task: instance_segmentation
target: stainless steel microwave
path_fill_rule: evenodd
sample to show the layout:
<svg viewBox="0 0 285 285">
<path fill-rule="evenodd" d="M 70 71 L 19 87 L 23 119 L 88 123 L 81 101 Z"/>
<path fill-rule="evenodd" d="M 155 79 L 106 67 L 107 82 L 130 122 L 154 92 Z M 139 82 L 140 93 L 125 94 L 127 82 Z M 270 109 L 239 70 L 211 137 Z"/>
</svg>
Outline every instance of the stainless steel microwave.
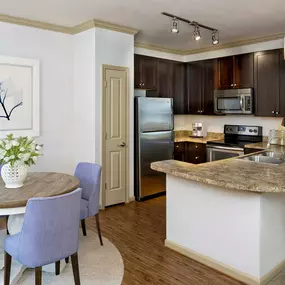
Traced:
<svg viewBox="0 0 285 285">
<path fill-rule="evenodd" d="M 219 90 L 215 90 L 214 93 L 214 112 L 217 114 L 253 114 L 253 91 L 250 87 L 245 89 L 241 89 Z"/>
</svg>

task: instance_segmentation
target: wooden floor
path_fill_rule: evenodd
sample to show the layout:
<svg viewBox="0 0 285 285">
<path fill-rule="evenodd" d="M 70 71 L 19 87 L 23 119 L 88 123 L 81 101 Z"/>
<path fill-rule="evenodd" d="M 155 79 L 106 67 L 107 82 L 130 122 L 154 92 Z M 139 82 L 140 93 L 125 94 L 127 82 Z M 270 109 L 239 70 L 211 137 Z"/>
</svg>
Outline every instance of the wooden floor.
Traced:
<svg viewBox="0 0 285 285">
<path fill-rule="evenodd" d="M 143 202 L 133 202 L 126 205 L 121 205 L 112 207 L 100 212 L 101 227 L 103 236 L 109 239 L 118 249 L 123 257 L 125 269 L 123 285 L 145 285 L 143 284 L 172 285 L 184 284 L 191 285 L 241 285 L 242 283 L 232 279 L 175 252 L 165 247 L 164 246 L 166 223 L 166 204 L 165 197 L 161 197 Z M 87 222 L 87 229 L 95 230 L 95 224 L 94 219 L 89 218 Z"/>
</svg>

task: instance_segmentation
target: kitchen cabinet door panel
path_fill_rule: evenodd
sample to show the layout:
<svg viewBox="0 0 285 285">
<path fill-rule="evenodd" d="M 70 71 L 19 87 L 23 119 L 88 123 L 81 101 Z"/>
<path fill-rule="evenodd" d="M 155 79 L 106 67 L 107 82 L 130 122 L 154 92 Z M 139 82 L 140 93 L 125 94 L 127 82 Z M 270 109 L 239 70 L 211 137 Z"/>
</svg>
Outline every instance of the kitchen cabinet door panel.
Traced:
<svg viewBox="0 0 285 285">
<path fill-rule="evenodd" d="M 280 86 L 279 77 L 279 51 L 273 50 L 274 51 L 259 52 L 255 54 L 254 65 L 255 105 L 255 115 L 260 116 L 271 116 L 275 117 L 275 114 L 277 110 L 277 101 L 279 97 Z"/>
<path fill-rule="evenodd" d="M 189 63 L 187 67 L 187 98 L 188 96 L 187 109 L 189 114 L 201 114 L 202 108 L 201 104 L 202 98 L 203 87 L 202 84 L 203 70 L 202 66 L 200 62 L 197 62 L 193 63 Z"/>
<path fill-rule="evenodd" d="M 165 60 L 161 60 L 159 59 L 157 63 L 157 87 L 158 97 L 171 98 L 173 97 L 172 92 L 172 76 L 173 64 L 171 61 Z"/>
<path fill-rule="evenodd" d="M 142 56 L 134 54 L 134 84 L 135 88 L 141 88 L 142 82 Z"/>
<path fill-rule="evenodd" d="M 285 117 L 285 66 L 284 53 L 283 48 L 280 52 L 280 87 L 278 107 L 279 107 L 277 111 L 278 111 L 277 117 L 278 116 L 280 116 Z"/>
<path fill-rule="evenodd" d="M 235 88 L 253 88 L 253 84 L 254 62 L 254 57 L 253 53 L 249 53 L 251 54 L 243 54 L 235 56 L 235 78 L 234 82 Z"/>
<path fill-rule="evenodd" d="M 174 114 L 185 114 L 186 105 L 185 102 L 186 98 L 185 97 L 185 64 L 183 63 L 174 63 L 173 65 L 172 78 L 172 88 L 170 88 L 172 91 L 173 102 L 173 106 Z"/>
<path fill-rule="evenodd" d="M 156 89 L 156 67 L 157 61 L 155 58 L 147 57 L 143 57 L 142 64 L 142 74 L 143 88 L 148 89 Z"/>
<path fill-rule="evenodd" d="M 233 88 L 234 76 L 234 60 L 232 56 L 228 57 L 220 58 L 218 61 L 218 68 L 217 70 L 218 74 L 217 79 L 218 77 L 218 84 L 217 88 L 220 89 L 228 89 Z"/>
<path fill-rule="evenodd" d="M 157 59 L 155 58 L 135 54 L 134 59 L 134 84 L 135 88 L 146 89 L 148 89 L 152 90 L 156 89 L 156 69 Z"/>
<path fill-rule="evenodd" d="M 202 98 L 202 114 L 207 115 L 213 115 L 214 113 L 214 66 L 216 62 L 215 60 L 206 60 L 208 61 L 203 61 L 203 76 L 202 85 L 203 89 Z"/>
</svg>

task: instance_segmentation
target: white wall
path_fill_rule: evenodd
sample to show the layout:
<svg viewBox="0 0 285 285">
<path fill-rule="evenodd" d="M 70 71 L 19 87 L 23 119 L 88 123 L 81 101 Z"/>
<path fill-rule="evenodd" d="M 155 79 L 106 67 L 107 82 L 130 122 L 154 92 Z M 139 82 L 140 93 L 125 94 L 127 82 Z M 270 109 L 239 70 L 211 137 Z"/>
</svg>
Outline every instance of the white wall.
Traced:
<svg viewBox="0 0 285 285">
<path fill-rule="evenodd" d="M 71 112 L 73 87 L 72 84 L 73 77 L 72 72 L 72 59 L 71 36 L 64 34 L 32 28 L 4 23 L 0 23 L 0 31 L 1 37 L 0 54 L 4 55 L 27 58 L 40 59 L 40 106 L 41 110 L 40 117 L 40 136 L 37 141 L 44 144 L 44 156 L 39 159 L 36 166 L 32 170 L 45 171 L 54 171 L 70 173 L 73 171 L 72 156 L 72 150 L 69 146 L 72 137 L 70 133 L 72 114 Z"/>
<path fill-rule="evenodd" d="M 95 162 L 95 93 L 95 29 L 90 29 L 90 30 L 83 32 L 72 37 L 73 45 L 73 103 L 73 116 L 72 131 L 73 137 L 72 141 L 73 145 L 73 153 L 74 165 L 81 161 L 90 162 Z"/>
<path fill-rule="evenodd" d="M 255 125 L 263 127 L 263 135 L 268 136 L 270 129 L 275 129 L 280 127 L 281 125 L 282 118 L 268 118 L 264 117 L 244 116 L 210 116 L 188 115 L 174 115 L 174 122 L 175 130 L 192 130 L 192 123 L 197 122 L 204 122 L 207 132 L 214 132 L 223 133 L 225 124 L 242 125 Z"/>
<path fill-rule="evenodd" d="M 95 28 L 95 106 L 95 131 L 96 135 L 95 144 L 95 162 L 100 164 L 102 160 L 101 153 L 102 155 L 102 147 L 101 143 L 102 139 L 102 116 L 101 112 L 102 106 L 102 64 L 120 66 L 129 68 L 129 107 L 130 105 L 129 114 L 129 140 L 127 144 L 129 152 L 129 163 L 130 167 L 129 176 L 129 196 L 133 197 L 134 193 L 133 184 L 133 155 L 134 139 L 133 130 L 134 112 L 133 108 L 134 88 L 134 36 L 131 35 L 98 28 Z"/>
</svg>

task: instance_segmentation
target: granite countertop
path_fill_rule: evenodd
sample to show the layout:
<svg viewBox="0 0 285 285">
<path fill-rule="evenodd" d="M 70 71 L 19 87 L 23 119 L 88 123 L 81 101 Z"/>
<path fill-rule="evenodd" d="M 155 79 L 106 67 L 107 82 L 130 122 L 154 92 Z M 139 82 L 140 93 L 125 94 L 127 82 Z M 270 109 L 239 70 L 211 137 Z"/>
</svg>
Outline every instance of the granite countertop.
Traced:
<svg viewBox="0 0 285 285">
<path fill-rule="evenodd" d="M 281 152 L 285 153 L 285 146 L 277 145 L 272 145 L 272 143 L 268 149 L 267 146 L 267 140 L 265 140 L 265 141 L 257 143 L 251 143 L 244 146 L 246 148 L 250 148 L 260 150 L 265 150 L 267 149 L 271 151 L 278 152 L 280 153 Z"/>
<path fill-rule="evenodd" d="M 199 182 L 231 189 L 261 193 L 270 192 L 281 193 L 285 193 L 285 164 L 276 165 L 253 162 L 234 158 L 233 158 L 196 165 L 173 160 L 155 162 L 151 164 L 151 169 L 162 172 L 186 179 Z"/>
<path fill-rule="evenodd" d="M 192 133 L 192 131 L 186 131 L 182 130 L 184 131 L 175 131 L 175 142 L 187 142 L 202 143 L 206 144 L 208 141 L 219 140 L 223 139 L 224 138 L 224 134 L 222 133 L 218 133 L 208 132 L 206 137 L 202 138 L 199 138 L 191 137 Z"/>
</svg>

